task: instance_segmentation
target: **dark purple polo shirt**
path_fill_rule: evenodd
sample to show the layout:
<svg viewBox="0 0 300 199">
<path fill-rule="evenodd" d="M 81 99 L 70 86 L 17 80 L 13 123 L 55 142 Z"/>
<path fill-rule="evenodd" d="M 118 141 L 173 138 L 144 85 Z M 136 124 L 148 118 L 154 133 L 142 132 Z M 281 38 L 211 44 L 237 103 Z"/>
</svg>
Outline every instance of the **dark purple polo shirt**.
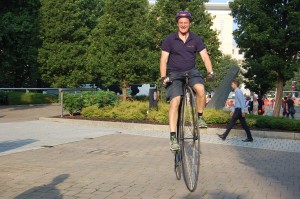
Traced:
<svg viewBox="0 0 300 199">
<path fill-rule="evenodd" d="M 181 72 L 189 70 L 195 68 L 196 62 L 196 57 L 197 53 L 202 51 L 202 50 L 206 48 L 201 38 L 195 34 L 191 32 L 190 31 L 189 36 L 185 44 L 180 38 L 179 39 L 178 32 L 175 32 L 166 37 L 166 38 L 163 42 L 162 46 L 162 50 L 168 52 L 169 52 L 169 56 L 167 66 L 167 71 L 170 72 L 174 71 Z"/>
</svg>

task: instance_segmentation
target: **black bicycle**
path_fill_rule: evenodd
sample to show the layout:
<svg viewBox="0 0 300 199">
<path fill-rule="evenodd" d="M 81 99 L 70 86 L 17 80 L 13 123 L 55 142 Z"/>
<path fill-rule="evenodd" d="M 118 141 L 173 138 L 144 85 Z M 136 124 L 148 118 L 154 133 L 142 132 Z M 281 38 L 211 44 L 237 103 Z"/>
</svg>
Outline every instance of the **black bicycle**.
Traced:
<svg viewBox="0 0 300 199">
<path fill-rule="evenodd" d="M 171 76 L 169 77 L 171 81 L 178 79 L 184 80 L 183 89 L 183 96 L 182 96 L 178 112 L 177 133 L 177 139 L 180 146 L 180 150 L 175 153 L 175 169 L 176 177 L 179 181 L 181 178 L 181 174 L 183 174 L 183 177 L 188 190 L 192 192 L 196 190 L 198 181 L 200 162 L 200 136 L 198 124 L 197 106 L 196 101 L 195 94 L 192 88 L 188 85 L 189 77 L 188 73 L 184 73 L 179 76 L 173 77 Z"/>
</svg>

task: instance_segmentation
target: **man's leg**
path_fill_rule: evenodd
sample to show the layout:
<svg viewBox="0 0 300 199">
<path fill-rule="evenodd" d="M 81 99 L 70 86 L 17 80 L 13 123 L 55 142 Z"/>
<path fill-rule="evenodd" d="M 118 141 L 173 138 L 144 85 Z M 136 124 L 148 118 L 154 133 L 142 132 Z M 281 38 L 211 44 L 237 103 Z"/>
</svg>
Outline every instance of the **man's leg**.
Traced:
<svg viewBox="0 0 300 199">
<path fill-rule="evenodd" d="M 221 135 L 218 136 L 224 140 L 226 139 L 226 138 L 230 132 L 232 128 L 233 128 L 241 113 L 240 114 L 240 110 L 236 109 L 235 109 L 234 113 L 228 125 L 227 126 L 226 131 Z"/>
<path fill-rule="evenodd" d="M 292 119 L 295 119 L 294 114 L 291 114 Z"/>
<path fill-rule="evenodd" d="M 205 89 L 203 84 L 195 84 L 193 88 L 196 93 L 196 100 L 198 111 L 199 114 L 203 113 L 205 106 L 206 100 Z"/>
<path fill-rule="evenodd" d="M 245 117 L 240 116 L 239 120 L 240 120 L 242 127 L 245 131 L 247 135 L 247 137 L 249 140 L 253 140 L 249 127 L 246 122 Z"/>
<path fill-rule="evenodd" d="M 176 132 L 177 130 L 178 111 L 178 110 L 180 103 L 181 96 L 176 96 L 178 97 L 173 98 L 170 103 L 169 114 L 169 122 L 170 132 Z"/>
<path fill-rule="evenodd" d="M 170 136 L 170 150 L 173 151 L 177 151 L 181 148 L 180 147 L 176 138 L 177 125 L 178 117 L 178 110 L 180 103 L 181 96 L 177 96 L 172 99 L 170 103 L 169 114 L 169 118 Z"/>
<path fill-rule="evenodd" d="M 193 87 L 193 88 L 196 93 L 196 97 L 197 109 L 199 119 L 199 127 L 202 128 L 206 128 L 207 126 L 206 122 L 204 121 L 203 114 L 206 102 L 206 98 L 204 85 L 202 84 L 195 84 Z"/>
</svg>

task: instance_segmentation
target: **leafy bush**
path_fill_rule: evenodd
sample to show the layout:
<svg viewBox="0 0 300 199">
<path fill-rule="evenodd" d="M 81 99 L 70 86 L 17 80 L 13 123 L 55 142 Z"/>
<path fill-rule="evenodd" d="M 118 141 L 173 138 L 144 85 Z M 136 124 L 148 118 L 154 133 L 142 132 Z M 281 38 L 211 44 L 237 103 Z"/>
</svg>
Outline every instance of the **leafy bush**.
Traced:
<svg viewBox="0 0 300 199">
<path fill-rule="evenodd" d="M 145 95 L 140 95 L 138 96 L 134 96 L 133 97 L 132 96 L 133 100 L 140 101 L 148 101 L 149 99 L 149 97 Z"/>
<path fill-rule="evenodd" d="M 56 95 L 50 94 L 45 94 L 32 92 L 28 93 L 22 92 L 8 91 L 10 92 L 0 92 L 0 95 L 3 96 L 7 96 L 8 104 L 11 105 L 17 105 L 36 104 L 58 103 L 58 98 Z"/>
<path fill-rule="evenodd" d="M 139 120 L 137 121 L 145 120 L 147 115 L 147 110 L 148 108 L 147 103 L 134 101 L 133 102 L 129 101 L 124 101 L 115 106 L 108 106 L 101 108 L 96 107 L 98 106 L 92 106 L 84 108 L 83 107 L 82 113 L 81 111 L 82 116 L 89 118 L 109 118 L 127 120 Z"/>
<path fill-rule="evenodd" d="M 159 123 L 162 124 L 168 124 L 168 116 L 169 104 L 163 103 L 158 103 L 158 110 L 152 109 L 149 113 L 147 119 L 151 120 L 149 121 L 154 121 Z"/>
<path fill-rule="evenodd" d="M 119 102 L 119 100 L 118 96 L 111 92 L 105 91 L 97 91 L 95 92 L 90 91 L 86 92 L 83 92 L 78 94 L 64 93 L 64 109 L 68 111 L 70 115 L 72 115 L 77 112 L 80 112 L 84 107 L 95 106 L 98 108 L 108 106 L 113 106 Z"/>
<path fill-rule="evenodd" d="M 83 107 L 83 102 L 82 95 L 78 94 L 76 94 L 64 93 L 63 101 L 64 109 L 68 111 L 70 115 L 74 115 L 74 113 L 80 112 Z"/>
<path fill-rule="evenodd" d="M 300 120 L 296 120 L 285 118 L 281 118 L 270 116 L 257 116 L 251 115 L 250 118 L 255 119 L 256 123 L 255 124 L 256 127 L 261 128 L 265 128 L 276 129 L 294 131 L 299 131 L 300 121 Z"/>
<path fill-rule="evenodd" d="M 0 105 L 7 105 L 8 103 L 8 96 L 5 92 L 1 92 L 0 90 Z"/>
<path fill-rule="evenodd" d="M 85 108 L 81 112 L 84 117 L 91 118 L 108 118 L 140 121 L 147 120 L 161 124 L 168 124 L 168 116 L 169 104 L 163 103 L 159 103 L 158 110 L 153 109 L 149 111 L 147 116 L 148 102 L 141 102 L 135 101 L 131 102 L 127 101 L 126 102 L 122 102 L 115 106 L 110 106 L 99 108 L 97 106 L 93 106 Z M 272 129 L 278 129 L 292 131 L 299 131 L 300 120 L 295 120 L 283 118 L 279 118 L 267 116 L 250 115 L 246 115 L 248 125 L 251 127 L 265 128 Z M 230 113 L 222 110 L 205 109 L 204 114 L 205 121 L 209 124 L 227 124 L 230 119 Z"/>
<path fill-rule="evenodd" d="M 205 120 L 208 124 L 224 124 L 228 123 L 230 119 L 230 115 L 229 113 L 222 110 L 210 109 L 205 109 L 203 116 Z"/>
<path fill-rule="evenodd" d="M 89 92 L 84 92 L 82 93 L 83 101 L 83 107 L 86 107 L 96 105 L 99 107 L 109 106 L 110 105 L 114 106 L 117 102 L 118 104 L 119 99 L 117 95 L 111 92 L 107 91 L 95 91 L 97 92 L 87 91 Z"/>
</svg>

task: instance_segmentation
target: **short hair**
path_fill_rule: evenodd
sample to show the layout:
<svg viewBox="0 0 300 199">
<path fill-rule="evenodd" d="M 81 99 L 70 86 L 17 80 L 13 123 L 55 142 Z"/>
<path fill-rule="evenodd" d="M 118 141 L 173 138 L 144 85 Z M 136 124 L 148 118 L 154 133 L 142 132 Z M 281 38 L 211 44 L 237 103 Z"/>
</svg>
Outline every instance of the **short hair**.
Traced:
<svg viewBox="0 0 300 199">
<path fill-rule="evenodd" d="M 237 80 L 235 79 L 231 82 L 237 85 L 239 87 L 240 86 L 240 82 Z"/>
<path fill-rule="evenodd" d="M 284 100 L 287 100 L 287 97 L 285 95 Z"/>
</svg>

